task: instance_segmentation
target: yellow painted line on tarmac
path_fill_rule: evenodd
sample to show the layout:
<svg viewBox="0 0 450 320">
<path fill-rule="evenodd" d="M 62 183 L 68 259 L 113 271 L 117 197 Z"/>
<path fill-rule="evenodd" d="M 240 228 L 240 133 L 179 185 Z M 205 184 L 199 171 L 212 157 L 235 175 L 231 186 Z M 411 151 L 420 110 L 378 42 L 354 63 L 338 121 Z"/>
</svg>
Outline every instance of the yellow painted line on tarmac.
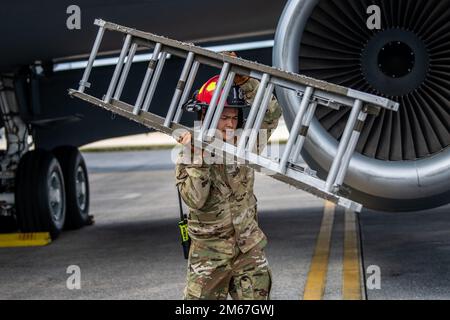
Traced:
<svg viewBox="0 0 450 320">
<path fill-rule="evenodd" d="M 358 235 L 357 230 L 356 213 L 350 210 L 345 210 L 345 223 L 344 246 L 343 276 L 343 282 L 342 291 L 344 300 L 361 300 L 362 298 L 360 257 L 359 250 Z"/>
<path fill-rule="evenodd" d="M 324 208 L 324 212 L 320 229 L 316 244 L 315 250 L 308 275 L 304 291 L 303 298 L 305 300 L 320 300 L 323 298 L 324 294 L 327 276 L 331 237 L 335 213 L 335 205 L 332 203 L 327 201 Z"/>
<path fill-rule="evenodd" d="M 51 238 L 49 232 L 43 232 L 41 233 L 20 233 L 0 234 L 0 248 L 17 247 L 45 246 L 51 243 Z"/>
</svg>

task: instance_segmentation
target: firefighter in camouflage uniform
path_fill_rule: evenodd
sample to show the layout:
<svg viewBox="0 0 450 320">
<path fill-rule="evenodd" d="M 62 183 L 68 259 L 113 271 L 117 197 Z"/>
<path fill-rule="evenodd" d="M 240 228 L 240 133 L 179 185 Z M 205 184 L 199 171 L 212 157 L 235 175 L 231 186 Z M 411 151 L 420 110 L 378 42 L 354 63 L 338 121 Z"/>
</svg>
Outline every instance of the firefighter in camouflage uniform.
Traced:
<svg viewBox="0 0 450 320">
<path fill-rule="evenodd" d="M 247 166 L 234 163 L 207 164 L 203 161 L 186 161 L 184 154 L 192 142 L 191 133 L 186 133 L 178 139 L 185 147 L 178 157 L 176 168 L 176 184 L 184 201 L 189 208 L 188 231 L 191 241 L 189 254 L 186 286 L 184 292 L 184 299 L 227 299 L 229 293 L 233 299 L 269 300 L 271 285 L 271 272 L 264 251 L 268 239 L 258 225 L 257 212 L 257 201 L 253 192 L 254 180 L 254 170 Z M 259 83 L 256 79 L 240 76 L 236 76 L 234 85 L 228 98 L 217 128 L 222 133 L 224 140 L 229 141 L 237 128 L 242 127 L 243 121 L 243 108 L 248 107 L 254 100 Z M 272 97 L 261 128 L 266 134 L 259 134 L 260 138 L 257 144 L 258 152 L 263 149 L 270 135 L 277 126 L 282 111 L 276 99 Z M 200 107 L 198 111 L 202 120 L 218 82 L 217 76 L 206 82 L 194 97 Z M 201 150 L 195 149 L 194 152 L 203 154 Z"/>
</svg>

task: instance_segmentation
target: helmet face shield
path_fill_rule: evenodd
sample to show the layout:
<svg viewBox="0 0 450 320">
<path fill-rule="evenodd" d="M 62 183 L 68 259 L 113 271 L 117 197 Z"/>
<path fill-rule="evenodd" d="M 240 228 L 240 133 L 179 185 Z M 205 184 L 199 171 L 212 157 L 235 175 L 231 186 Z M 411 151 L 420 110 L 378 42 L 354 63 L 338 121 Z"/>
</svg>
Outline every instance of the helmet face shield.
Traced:
<svg viewBox="0 0 450 320">
<path fill-rule="evenodd" d="M 195 91 L 191 98 L 182 106 L 183 110 L 184 110 L 188 112 L 201 112 L 203 108 L 208 106 L 208 104 L 200 103 L 198 100 L 198 96 L 199 90 L 198 90 L 196 91 Z"/>
</svg>

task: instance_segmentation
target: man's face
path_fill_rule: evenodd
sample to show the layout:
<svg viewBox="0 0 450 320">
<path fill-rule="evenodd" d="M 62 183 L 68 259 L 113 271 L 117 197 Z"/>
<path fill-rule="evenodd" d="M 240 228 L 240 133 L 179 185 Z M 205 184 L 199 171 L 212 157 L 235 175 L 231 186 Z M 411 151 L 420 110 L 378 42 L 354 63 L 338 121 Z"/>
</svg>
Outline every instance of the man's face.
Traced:
<svg viewBox="0 0 450 320">
<path fill-rule="evenodd" d="M 238 122 L 238 110 L 237 108 L 233 108 L 225 107 L 218 123 L 218 127 L 217 127 L 222 133 L 224 140 L 228 140 L 232 139 L 234 135 L 234 131 L 236 130 Z"/>
</svg>

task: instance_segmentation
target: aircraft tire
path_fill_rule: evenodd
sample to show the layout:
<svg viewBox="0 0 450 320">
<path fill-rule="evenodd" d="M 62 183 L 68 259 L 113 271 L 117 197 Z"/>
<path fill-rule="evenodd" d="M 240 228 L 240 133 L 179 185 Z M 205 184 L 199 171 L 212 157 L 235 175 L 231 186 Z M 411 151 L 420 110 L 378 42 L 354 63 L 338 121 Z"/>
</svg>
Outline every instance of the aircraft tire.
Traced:
<svg viewBox="0 0 450 320">
<path fill-rule="evenodd" d="M 70 230 L 78 229 L 90 224 L 91 218 L 89 215 L 89 188 L 88 173 L 85 162 L 81 154 L 76 147 L 70 146 L 62 146 L 56 148 L 53 152 L 59 161 L 63 172 L 66 189 L 66 204 L 67 210 L 66 215 L 66 219 L 64 228 Z"/>
<path fill-rule="evenodd" d="M 63 228 L 66 214 L 66 202 L 64 188 L 64 180 L 62 171 L 58 161 L 50 151 L 38 150 L 28 151 L 21 159 L 16 174 L 15 196 L 16 210 L 16 214 L 19 230 L 26 233 L 31 232 L 49 232 L 53 240 L 57 238 Z"/>
</svg>

